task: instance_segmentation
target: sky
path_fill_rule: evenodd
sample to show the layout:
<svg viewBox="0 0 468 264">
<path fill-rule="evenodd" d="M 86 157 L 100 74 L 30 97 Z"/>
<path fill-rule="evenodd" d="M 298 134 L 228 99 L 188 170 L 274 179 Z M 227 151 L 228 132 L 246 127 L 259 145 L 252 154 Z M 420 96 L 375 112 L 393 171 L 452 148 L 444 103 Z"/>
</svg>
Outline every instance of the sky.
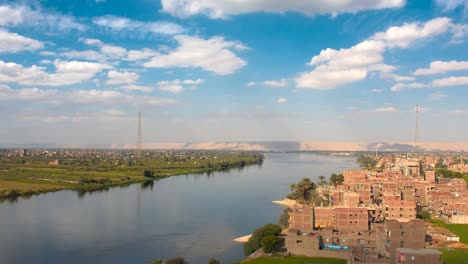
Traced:
<svg viewBox="0 0 468 264">
<path fill-rule="evenodd" d="M 415 106 L 420 105 L 420 141 L 445 142 L 468 142 L 468 0 L 340 0 L 328 1 L 288 0 L 136 0 L 128 1 L 106 0 L 52 0 L 0 1 L 0 144 L 51 144 L 89 147 L 109 145 L 135 144 L 137 136 L 138 112 L 142 111 L 143 143 L 166 142 L 247 141 L 388 142 L 413 141 L 415 130 Z"/>
</svg>

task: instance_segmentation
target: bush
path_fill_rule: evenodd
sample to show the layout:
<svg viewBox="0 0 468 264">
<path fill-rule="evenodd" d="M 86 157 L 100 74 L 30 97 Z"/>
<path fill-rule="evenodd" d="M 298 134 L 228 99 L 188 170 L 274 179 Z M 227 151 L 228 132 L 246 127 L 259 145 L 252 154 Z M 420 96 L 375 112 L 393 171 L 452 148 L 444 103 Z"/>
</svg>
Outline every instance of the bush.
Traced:
<svg viewBox="0 0 468 264">
<path fill-rule="evenodd" d="M 221 263 L 217 260 L 213 258 L 210 259 L 208 264 L 219 264 Z"/>
<path fill-rule="evenodd" d="M 422 219 L 427 220 L 431 219 L 431 215 L 429 211 L 425 210 L 418 210 L 416 214 L 416 216 L 418 219 Z"/>
<path fill-rule="evenodd" d="M 255 230 L 248 242 L 244 244 L 244 253 L 246 256 L 250 255 L 262 247 L 262 239 L 265 237 L 271 236 L 275 236 L 275 237 L 281 232 L 282 228 L 278 225 L 270 224 L 268 224 Z"/>
<path fill-rule="evenodd" d="M 264 252 L 269 254 L 275 252 L 278 244 L 279 242 L 278 238 L 275 236 L 267 236 L 261 239 L 261 245 Z"/>
</svg>

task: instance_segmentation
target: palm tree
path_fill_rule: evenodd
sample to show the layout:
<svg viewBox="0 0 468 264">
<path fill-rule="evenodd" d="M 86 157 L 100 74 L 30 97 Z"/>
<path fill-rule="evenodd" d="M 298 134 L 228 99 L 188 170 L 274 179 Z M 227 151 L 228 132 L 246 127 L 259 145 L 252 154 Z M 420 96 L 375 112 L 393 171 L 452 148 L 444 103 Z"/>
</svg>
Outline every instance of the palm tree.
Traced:
<svg viewBox="0 0 468 264">
<path fill-rule="evenodd" d="M 324 185 L 325 181 L 325 176 L 322 175 L 318 177 L 320 181 L 320 185 Z"/>
</svg>

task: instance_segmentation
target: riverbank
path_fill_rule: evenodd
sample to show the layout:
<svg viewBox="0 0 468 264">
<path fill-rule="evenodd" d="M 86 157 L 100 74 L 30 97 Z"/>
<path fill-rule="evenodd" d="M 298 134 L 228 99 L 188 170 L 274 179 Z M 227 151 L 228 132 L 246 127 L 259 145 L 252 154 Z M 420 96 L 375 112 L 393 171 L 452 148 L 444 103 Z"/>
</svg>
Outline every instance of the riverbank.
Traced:
<svg viewBox="0 0 468 264">
<path fill-rule="evenodd" d="M 138 159 L 125 152 L 99 152 L 93 155 L 85 156 L 72 156 L 59 153 L 52 157 L 41 155 L 41 153 L 29 157 L 2 156 L 0 160 L 2 165 L 0 169 L 0 199 L 15 199 L 19 197 L 28 197 L 34 195 L 68 189 L 84 193 L 99 190 L 104 190 L 114 186 L 120 186 L 151 181 L 168 177 L 180 175 L 203 173 L 226 170 L 263 163 L 263 154 L 248 152 L 160 152 L 149 152 L 144 156 Z"/>
</svg>

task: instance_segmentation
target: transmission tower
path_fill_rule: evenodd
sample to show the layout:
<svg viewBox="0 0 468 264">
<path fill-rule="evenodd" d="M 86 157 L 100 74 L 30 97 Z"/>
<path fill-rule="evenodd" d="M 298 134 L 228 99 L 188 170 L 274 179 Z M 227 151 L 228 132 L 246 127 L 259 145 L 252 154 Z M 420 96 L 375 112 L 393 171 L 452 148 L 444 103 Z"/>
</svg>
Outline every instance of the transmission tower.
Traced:
<svg viewBox="0 0 468 264">
<path fill-rule="evenodd" d="M 142 141 L 142 137 L 141 120 L 141 112 L 139 112 L 138 119 L 138 132 L 136 148 L 136 157 L 139 158 L 141 157 Z"/>
<path fill-rule="evenodd" d="M 413 152 L 417 151 L 418 146 L 420 139 L 420 135 L 419 118 L 419 107 L 420 106 L 416 105 L 416 125 L 415 130 L 414 147 Z"/>
</svg>

